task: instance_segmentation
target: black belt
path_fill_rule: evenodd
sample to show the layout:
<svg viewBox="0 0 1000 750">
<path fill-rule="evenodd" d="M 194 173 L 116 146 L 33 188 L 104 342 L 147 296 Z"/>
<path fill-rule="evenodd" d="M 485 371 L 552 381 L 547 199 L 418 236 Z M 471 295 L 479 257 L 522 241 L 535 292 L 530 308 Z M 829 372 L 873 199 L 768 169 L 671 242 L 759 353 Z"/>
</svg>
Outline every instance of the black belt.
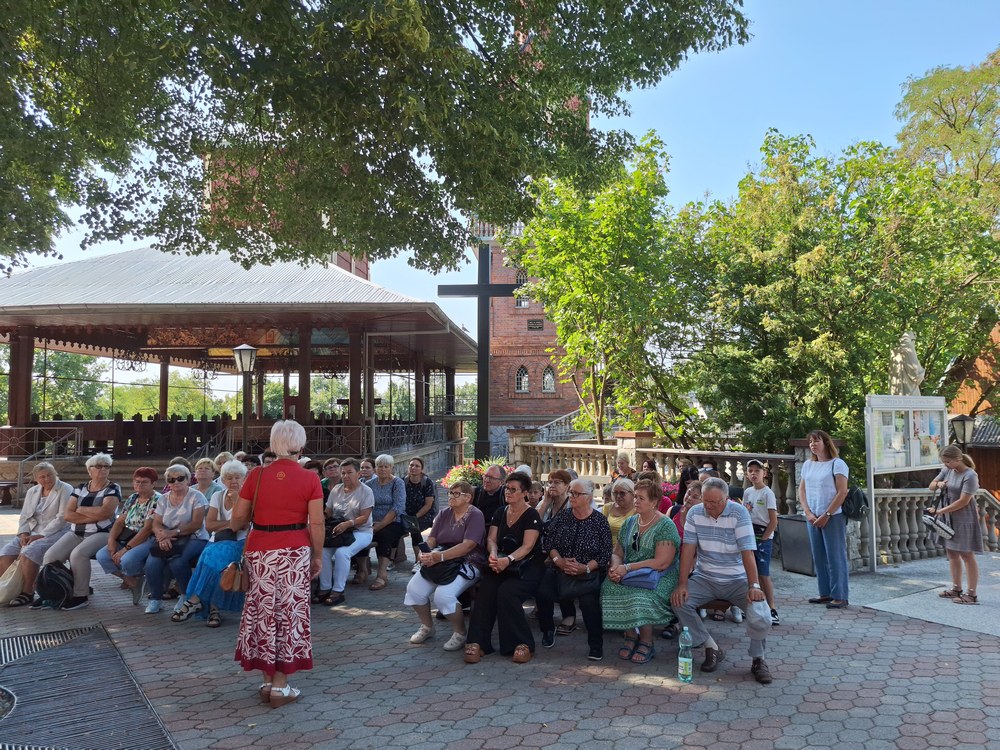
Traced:
<svg viewBox="0 0 1000 750">
<path fill-rule="evenodd" d="M 254 524 L 252 529 L 267 532 L 280 532 L 302 530 L 307 529 L 307 524 L 303 523 L 298 524 L 278 525 L 260 525 Z"/>
</svg>

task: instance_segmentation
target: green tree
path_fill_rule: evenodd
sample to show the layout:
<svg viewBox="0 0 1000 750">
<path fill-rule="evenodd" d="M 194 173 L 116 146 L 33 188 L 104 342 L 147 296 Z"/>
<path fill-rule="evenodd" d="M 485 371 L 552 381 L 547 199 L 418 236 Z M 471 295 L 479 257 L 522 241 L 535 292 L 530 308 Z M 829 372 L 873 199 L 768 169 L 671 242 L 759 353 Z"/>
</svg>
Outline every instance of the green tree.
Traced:
<svg viewBox="0 0 1000 750">
<path fill-rule="evenodd" d="M 982 208 L 983 212 L 995 222 L 1000 212 L 1000 47 L 981 64 L 972 67 L 936 68 L 919 78 L 912 78 L 904 85 L 904 96 L 897 108 L 896 116 L 905 123 L 898 135 L 901 153 L 912 162 L 932 165 L 940 176 L 963 175 L 974 181 L 975 189 L 969 194 Z M 994 230 L 1000 230 L 1000 225 L 994 224 Z"/>
<path fill-rule="evenodd" d="M 174 370 L 169 373 L 168 408 L 168 415 L 176 415 L 186 418 L 189 414 L 199 419 L 202 415 L 213 417 L 222 411 L 222 402 L 213 395 L 210 387 L 205 389 L 203 380 L 191 374 Z M 126 418 L 130 418 L 137 414 L 147 417 L 159 414 L 159 379 L 150 377 L 139 379 L 130 384 L 116 385 L 114 392 L 114 404 L 112 408 L 110 391 L 103 396 L 101 408 L 105 414 L 120 413 Z"/>
<path fill-rule="evenodd" d="M 101 410 L 102 399 L 107 390 L 107 384 L 101 381 L 108 375 L 109 365 L 96 357 L 51 351 L 45 352 L 36 351 L 34 356 L 31 411 L 45 419 L 52 419 L 55 414 L 70 420 L 78 415 L 88 419 L 98 416 L 110 417 L 109 413 Z"/>
<path fill-rule="evenodd" d="M 613 179 L 592 195 L 581 191 L 568 181 L 541 180 L 533 185 L 539 208 L 520 236 L 504 238 L 512 263 L 537 279 L 526 286 L 525 293 L 542 303 L 556 327 L 561 350 L 553 353 L 562 379 L 573 384 L 589 424 L 601 441 L 608 407 L 612 399 L 644 415 L 664 433 L 682 439 L 692 424 L 693 414 L 684 396 L 685 386 L 674 376 L 671 360 L 675 352 L 684 351 L 692 333 L 687 325 L 690 290 L 675 270 L 676 256 L 693 246 L 672 241 L 674 227 L 666 201 L 668 159 L 661 142 L 652 133 L 644 138 L 627 166 L 621 166 Z"/>
<path fill-rule="evenodd" d="M 328 414 L 343 410 L 344 407 L 336 406 L 337 399 L 349 398 L 349 387 L 343 378 L 332 379 L 321 377 L 313 377 L 311 381 L 311 397 L 312 411 L 318 413 L 322 412 Z"/>
<path fill-rule="evenodd" d="M 381 399 L 381 404 L 375 408 L 380 418 L 392 417 L 407 421 L 415 420 L 415 403 L 408 382 L 393 379 L 384 392 L 376 392 L 376 397 Z"/>
<path fill-rule="evenodd" d="M 879 144 L 858 144 L 835 158 L 817 157 L 809 137 L 786 138 L 772 131 L 764 141 L 762 166 L 742 179 L 737 199 L 730 204 L 717 203 L 705 209 L 703 284 L 712 291 L 708 305 L 691 313 L 704 338 L 686 366 L 700 401 L 720 428 L 743 426 L 747 448 L 784 451 L 790 438 L 804 435 L 808 429 L 824 428 L 849 441 L 852 458 L 863 456 L 863 409 L 865 394 L 886 392 L 890 352 L 904 331 L 915 331 L 921 363 L 927 368 L 923 393 L 950 396 L 950 385 L 939 386 L 954 360 L 979 352 L 996 323 L 1000 244 L 989 235 L 987 220 L 966 200 L 977 186 L 960 177 L 939 178 L 930 167 L 910 165 Z"/>
<path fill-rule="evenodd" d="M 456 400 L 459 405 L 472 404 L 473 408 L 477 401 L 478 388 L 476 382 L 467 382 L 456 386 Z M 468 455 L 473 455 L 477 433 L 478 424 L 475 420 L 470 422 L 463 422 L 465 441 L 465 449 Z"/>
<path fill-rule="evenodd" d="M 125 236 L 156 237 L 165 250 L 228 252 L 245 264 L 291 258 L 305 260 L 344 250 L 375 259 L 407 251 L 418 268 L 456 266 L 469 237 L 456 211 L 475 211 L 485 220 L 507 225 L 531 208 L 524 177 L 550 174 L 593 181 L 620 158 L 629 136 L 590 128 L 587 113 L 615 116 L 628 112 L 621 91 L 654 84 L 694 52 L 717 50 L 749 38 L 740 0 L 628 0 L 623 3 L 588 0 L 570 5 L 557 0 L 441 2 L 386 0 L 380 3 L 288 2 L 195 4 L 156 0 L 139 5 L 84 1 L 70 4 L 26 0 L 6 6 L 0 44 L 3 156 L 0 162 L 0 212 L 11 219 L 0 226 L 0 249 L 11 265 L 23 264 L 30 254 L 52 254 L 54 236 L 67 226 L 66 206 L 84 205 L 89 242 Z"/>
<path fill-rule="evenodd" d="M 264 385 L 264 392 L 263 417 L 274 419 L 281 418 L 284 412 L 284 387 L 281 381 L 267 379 Z M 224 398 L 221 403 L 222 410 L 233 417 L 242 412 L 242 392 L 236 392 Z M 254 385 L 251 400 L 251 410 L 256 411 L 256 385 Z M 297 395 L 297 389 L 292 387 L 290 395 Z"/>
</svg>

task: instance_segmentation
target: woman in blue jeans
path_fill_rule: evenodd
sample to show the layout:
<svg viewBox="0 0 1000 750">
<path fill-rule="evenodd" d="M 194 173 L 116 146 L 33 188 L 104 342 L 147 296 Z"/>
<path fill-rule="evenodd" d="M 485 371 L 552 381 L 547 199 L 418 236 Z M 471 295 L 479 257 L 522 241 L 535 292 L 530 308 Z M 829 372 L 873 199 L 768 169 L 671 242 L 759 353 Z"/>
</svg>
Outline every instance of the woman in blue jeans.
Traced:
<svg viewBox="0 0 1000 750">
<path fill-rule="evenodd" d="M 133 474 L 133 494 L 123 501 L 115 523 L 109 533 L 107 545 L 97 552 L 96 557 L 104 572 L 122 579 L 124 587 L 132 591 L 134 606 L 140 602 L 144 586 L 142 575 L 154 539 L 152 526 L 156 505 L 161 496 L 154 488 L 159 476 L 152 467 L 139 467 Z"/>
<path fill-rule="evenodd" d="M 841 609 L 849 604 L 848 577 L 849 568 L 846 543 L 846 517 L 840 509 L 848 493 L 848 465 L 838 457 L 838 452 L 829 434 L 821 430 L 814 430 L 806 437 L 813 457 L 802 466 L 802 480 L 799 485 L 799 499 L 806 517 L 812 555 L 817 579 L 819 596 L 808 600 L 812 604 L 825 604 L 828 609 Z"/>
<path fill-rule="evenodd" d="M 173 578 L 177 583 L 180 591 L 186 591 L 192 572 L 192 566 L 208 542 L 208 534 L 204 525 L 208 502 L 204 495 L 190 487 L 191 471 L 181 464 L 173 464 L 166 470 L 165 475 L 168 491 L 158 502 L 153 516 L 153 531 L 155 539 L 145 565 L 145 573 L 150 592 L 150 601 L 145 612 L 153 615 L 161 610 L 164 587 Z M 178 609 L 183 605 L 182 600 L 178 605 Z"/>
</svg>

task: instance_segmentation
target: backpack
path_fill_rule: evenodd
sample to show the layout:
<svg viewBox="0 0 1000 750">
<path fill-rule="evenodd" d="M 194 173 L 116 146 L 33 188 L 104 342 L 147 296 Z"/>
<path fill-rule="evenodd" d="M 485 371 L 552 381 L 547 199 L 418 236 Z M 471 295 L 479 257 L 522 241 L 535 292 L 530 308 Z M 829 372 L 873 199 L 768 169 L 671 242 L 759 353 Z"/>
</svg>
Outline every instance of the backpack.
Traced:
<svg viewBox="0 0 1000 750">
<path fill-rule="evenodd" d="M 53 608 L 61 608 L 73 595 L 74 578 L 71 570 L 62 562 L 53 562 L 44 565 L 39 571 L 35 585 L 37 595 L 44 601 L 49 603 Z"/>
<path fill-rule="evenodd" d="M 866 516 L 868 509 L 868 500 L 866 494 L 858 486 L 849 486 L 847 494 L 841 508 L 842 513 L 850 520 L 863 520 Z M 835 482 L 835 469 L 832 465 L 831 470 L 834 476 Z"/>
</svg>

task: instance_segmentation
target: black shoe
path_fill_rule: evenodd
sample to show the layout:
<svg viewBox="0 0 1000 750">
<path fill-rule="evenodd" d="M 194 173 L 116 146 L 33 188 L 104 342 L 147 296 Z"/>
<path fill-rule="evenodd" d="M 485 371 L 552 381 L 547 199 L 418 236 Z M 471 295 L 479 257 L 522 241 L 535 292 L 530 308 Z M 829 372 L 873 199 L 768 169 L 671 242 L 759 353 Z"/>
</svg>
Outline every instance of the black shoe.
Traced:
<svg viewBox="0 0 1000 750">
<path fill-rule="evenodd" d="M 592 661 L 601 661 L 603 658 L 603 647 L 592 647 L 589 652 L 588 659 Z"/>
<path fill-rule="evenodd" d="M 446 620 L 446 617 L 439 611 L 436 612 L 435 618 L 442 621 Z"/>
<path fill-rule="evenodd" d="M 780 625 L 780 619 L 778 613 L 776 609 L 770 609 L 771 618 L 771 622 L 772 626 Z"/>
<path fill-rule="evenodd" d="M 725 652 L 721 648 L 717 649 L 705 648 L 705 659 L 700 668 L 702 672 L 710 673 L 715 671 L 720 663 L 725 659 Z"/>
<path fill-rule="evenodd" d="M 36 596 L 29 606 L 29 609 L 34 610 L 38 610 L 48 607 L 47 603 L 40 597 Z"/>
<path fill-rule="evenodd" d="M 541 642 L 543 647 L 548 649 L 553 647 L 555 640 L 555 635 L 553 630 L 542 632 L 542 637 Z"/>
<path fill-rule="evenodd" d="M 758 683 L 763 684 L 770 684 L 773 680 L 772 676 L 763 658 L 758 657 L 753 659 L 752 662 L 751 672 Z"/>
<path fill-rule="evenodd" d="M 324 603 L 332 607 L 340 605 L 345 603 L 346 597 L 343 592 L 332 592 Z"/>
<path fill-rule="evenodd" d="M 89 598 L 86 596 L 82 596 L 78 597 L 74 596 L 65 602 L 61 608 L 62 610 L 67 611 L 79 609 L 83 608 L 89 605 Z"/>
</svg>

